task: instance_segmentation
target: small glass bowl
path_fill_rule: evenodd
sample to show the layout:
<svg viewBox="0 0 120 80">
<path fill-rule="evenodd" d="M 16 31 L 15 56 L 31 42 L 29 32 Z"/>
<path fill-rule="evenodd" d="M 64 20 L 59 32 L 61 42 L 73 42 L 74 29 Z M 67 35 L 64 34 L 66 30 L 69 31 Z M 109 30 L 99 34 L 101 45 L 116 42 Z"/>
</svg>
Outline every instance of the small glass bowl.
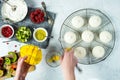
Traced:
<svg viewBox="0 0 120 80">
<path fill-rule="evenodd" d="M 55 51 L 47 53 L 45 59 L 46 59 L 46 63 L 51 67 L 56 67 L 60 65 L 60 59 L 61 53 L 57 51 Z"/>
</svg>

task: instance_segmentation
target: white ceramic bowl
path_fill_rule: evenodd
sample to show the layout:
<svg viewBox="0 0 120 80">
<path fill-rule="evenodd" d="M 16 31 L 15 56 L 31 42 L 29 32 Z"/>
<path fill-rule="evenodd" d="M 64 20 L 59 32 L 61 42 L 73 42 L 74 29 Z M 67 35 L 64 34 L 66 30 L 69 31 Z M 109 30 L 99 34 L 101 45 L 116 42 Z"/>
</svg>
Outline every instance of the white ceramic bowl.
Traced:
<svg viewBox="0 0 120 80">
<path fill-rule="evenodd" d="M 17 23 L 15 22 L 19 22 L 23 20 L 26 16 L 28 12 L 28 7 L 25 1 L 23 0 L 9 0 L 9 3 L 12 5 L 16 6 L 16 10 L 14 12 L 12 9 L 8 4 L 4 3 L 3 4 L 1 8 L 1 14 L 3 18 L 9 18 L 11 21 Z"/>
<path fill-rule="evenodd" d="M 47 39 L 48 35 L 48 33 L 46 29 L 42 28 L 38 28 L 34 30 L 33 35 L 34 40 L 38 42 L 43 42 Z M 42 40 L 38 40 L 35 35 L 35 34 L 38 30 L 41 30 L 45 31 L 46 35 L 44 39 Z"/>
<path fill-rule="evenodd" d="M 0 36 L 4 38 L 9 38 L 13 37 L 14 33 L 14 30 L 12 26 L 8 24 L 4 24 L 6 25 L 2 25 L 0 28 Z M 9 26 L 12 30 L 13 31 L 11 36 L 9 37 L 7 37 L 3 36 L 2 32 L 2 28 L 7 27 L 5 26 Z"/>
</svg>

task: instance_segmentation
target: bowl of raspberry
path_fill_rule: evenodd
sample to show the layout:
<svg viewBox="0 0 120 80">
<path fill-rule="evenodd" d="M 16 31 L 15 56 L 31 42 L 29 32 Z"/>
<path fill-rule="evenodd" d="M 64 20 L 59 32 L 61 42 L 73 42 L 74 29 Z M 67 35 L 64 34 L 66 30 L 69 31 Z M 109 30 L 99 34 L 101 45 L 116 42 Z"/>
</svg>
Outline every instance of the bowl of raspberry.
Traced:
<svg viewBox="0 0 120 80">
<path fill-rule="evenodd" d="M 36 9 L 30 12 L 30 16 L 29 16 L 31 21 L 36 24 L 39 24 L 45 21 L 44 16 L 45 15 L 43 10 L 39 8 L 36 8 Z"/>
<path fill-rule="evenodd" d="M 4 38 L 12 38 L 14 34 L 14 30 L 12 26 L 8 24 L 4 24 L 6 25 L 2 25 L 0 28 L 0 36 Z"/>
</svg>

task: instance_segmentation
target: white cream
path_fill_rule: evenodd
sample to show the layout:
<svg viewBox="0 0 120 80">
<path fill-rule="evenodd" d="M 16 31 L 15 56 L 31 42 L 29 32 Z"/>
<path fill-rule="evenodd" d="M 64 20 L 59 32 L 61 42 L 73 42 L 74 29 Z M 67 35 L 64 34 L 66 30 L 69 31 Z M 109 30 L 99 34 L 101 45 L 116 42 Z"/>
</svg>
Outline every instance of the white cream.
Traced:
<svg viewBox="0 0 120 80">
<path fill-rule="evenodd" d="M 93 48 L 92 53 L 94 57 L 99 58 L 103 57 L 105 53 L 105 49 L 104 48 L 100 46 L 97 46 Z"/>
<path fill-rule="evenodd" d="M 89 31 L 90 30 L 85 30 L 82 34 L 82 40 L 86 42 L 87 43 L 89 43 L 93 41 L 94 37 L 94 36 L 93 32 Z"/>
<path fill-rule="evenodd" d="M 104 43 L 109 43 L 112 39 L 112 34 L 110 32 L 106 31 L 102 31 L 99 35 L 100 40 Z"/>
<path fill-rule="evenodd" d="M 8 18 L 13 21 L 16 22 L 18 22 L 22 20 L 26 17 L 28 10 L 27 4 L 22 0 L 9 0 L 8 3 L 12 5 L 15 5 L 16 6 L 16 10 L 14 12 L 11 7 L 11 6 L 5 3 L 3 5 L 1 11 L 3 18 Z"/>
<path fill-rule="evenodd" d="M 91 16 L 89 20 L 89 25 L 94 28 L 96 28 L 100 26 L 102 22 L 102 20 L 100 16 L 93 15 L 95 16 Z"/>
<path fill-rule="evenodd" d="M 80 16 L 76 16 L 72 18 L 71 22 L 73 26 L 73 27 L 78 28 L 82 27 L 85 23 L 84 19 Z"/>
<path fill-rule="evenodd" d="M 87 53 L 85 48 L 81 47 L 78 47 L 74 49 L 74 55 L 77 59 L 81 59 L 85 57 Z"/>
<path fill-rule="evenodd" d="M 64 41 L 69 44 L 71 44 L 75 43 L 75 42 L 77 39 L 77 37 L 75 33 L 70 31 L 68 32 L 66 32 L 64 36 Z"/>
</svg>

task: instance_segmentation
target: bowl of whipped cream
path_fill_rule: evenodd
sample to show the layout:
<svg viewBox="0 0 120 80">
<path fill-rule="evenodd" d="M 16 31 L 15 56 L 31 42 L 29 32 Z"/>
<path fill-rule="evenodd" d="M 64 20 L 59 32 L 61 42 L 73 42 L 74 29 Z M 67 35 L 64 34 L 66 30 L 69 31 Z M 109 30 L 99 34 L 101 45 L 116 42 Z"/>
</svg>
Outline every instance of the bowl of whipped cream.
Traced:
<svg viewBox="0 0 120 80">
<path fill-rule="evenodd" d="M 28 12 L 28 7 L 26 3 L 24 0 L 8 0 L 7 3 L 3 3 L 1 8 L 1 14 L 4 19 L 9 19 L 11 21 L 16 23 L 16 22 L 19 22 L 22 21 L 26 16 Z M 8 5 L 7 3 L 9 3 Z M 10 5 L 9 5 L 10 4 Z M 14 8 L 14 9 L 13 9 Z"/>
</svg>

